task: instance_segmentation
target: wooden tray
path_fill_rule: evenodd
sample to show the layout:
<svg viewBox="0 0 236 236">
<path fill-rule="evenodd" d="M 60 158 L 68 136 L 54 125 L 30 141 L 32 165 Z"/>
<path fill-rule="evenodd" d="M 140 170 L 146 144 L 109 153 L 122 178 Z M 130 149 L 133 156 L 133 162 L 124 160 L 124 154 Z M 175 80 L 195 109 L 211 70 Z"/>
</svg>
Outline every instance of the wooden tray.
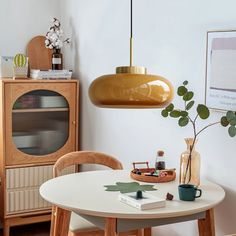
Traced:
<svg viewBox="0 0 236 236">
<path fill-rule="evenodd" d="M 175 180 L 176 176 L 176 174 L 175 169 L 173 169 L 159 170 L 159 176 L 148 175 L 150 174 L 154 172 L 155 172 L 155 168 L 149 168 L 148 162 L 135 162 L 137 163 L 133 163 L 134 167 L 135 168 L 131 171 L 130 175 L 132 179 L 143 182 L 156 183 L 169 182 Z M 135 165 L 137 164 L 146 164 L 147 166 L 147 168 L 136 168 Z M 139 174 L 135 173 L 139 170 Z"/>
</svg>

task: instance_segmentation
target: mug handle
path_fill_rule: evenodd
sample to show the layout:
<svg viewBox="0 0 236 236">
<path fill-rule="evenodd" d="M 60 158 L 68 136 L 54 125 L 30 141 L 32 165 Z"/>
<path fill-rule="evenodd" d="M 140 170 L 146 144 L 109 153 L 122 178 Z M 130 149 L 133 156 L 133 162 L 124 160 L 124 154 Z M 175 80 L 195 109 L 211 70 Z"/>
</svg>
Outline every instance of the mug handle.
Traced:
<svg viewBox="0 0 236 236">
<path fill-rule="evenodd" d="M 195 198 L 197 198 L 201 197 L 202 193 L 202 190 L 200 189 L 196 189 L 196 193 Z M 197 197 L 197 191 L 199 191 L 199 195 Z"/>
</svg>

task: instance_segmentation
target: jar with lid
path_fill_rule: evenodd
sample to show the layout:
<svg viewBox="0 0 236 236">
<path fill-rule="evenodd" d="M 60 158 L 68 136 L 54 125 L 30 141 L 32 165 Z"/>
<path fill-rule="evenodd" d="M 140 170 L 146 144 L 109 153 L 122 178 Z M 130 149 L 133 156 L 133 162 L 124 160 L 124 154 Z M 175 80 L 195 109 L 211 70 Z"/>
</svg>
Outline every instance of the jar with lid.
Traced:
<svg viewBox="0 0 236 236">
<path fill-rule="evenodd" d="M 164 151 L 160 150 L 157 152 L 157 155 L 155 165 L 155 169 L 158 170 L 164 170 L 165 168 L 165 162 L 164 155 Z"/>
</svg>

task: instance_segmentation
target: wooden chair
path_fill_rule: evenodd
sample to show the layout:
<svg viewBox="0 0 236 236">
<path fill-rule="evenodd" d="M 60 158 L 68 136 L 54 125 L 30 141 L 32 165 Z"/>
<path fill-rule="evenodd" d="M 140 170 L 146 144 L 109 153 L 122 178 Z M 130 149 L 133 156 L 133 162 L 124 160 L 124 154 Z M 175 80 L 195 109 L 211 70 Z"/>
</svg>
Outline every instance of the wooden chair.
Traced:
<svg viewBox="0 0 236 236">
<path fill-rule="evenodd" d="M 69 232 L 68 236 L 104 236 L 104 231 L 98 228 L 94 225 L 78 215 L 72 212 L 67 211 L 53 205 L 52 212 L 51 227 L 51 231 L 50 236 L 63 236 L 67 235 L 67 232 L 62 232 L 61 227 L 66 224 L 69 228 Z M 89 151 L 78 151 L 76 152 L 72 152 L 65 155 L 58 159 L 53 168 L 53 176 L 56 177 L 60 175 L 61 171 L 67 167 L 74 165 L 87 164 L 98 164 L 109 167 L 116 170 L 123 169 L 122 164 L 118 160 L 111 156 L 102 153 Z M 119 236 L 126 236 L 130 235 L 141 236 L 142 234 L 142 230 L 135 230 L 125 233 L 120 233 Z"/>
</svg>

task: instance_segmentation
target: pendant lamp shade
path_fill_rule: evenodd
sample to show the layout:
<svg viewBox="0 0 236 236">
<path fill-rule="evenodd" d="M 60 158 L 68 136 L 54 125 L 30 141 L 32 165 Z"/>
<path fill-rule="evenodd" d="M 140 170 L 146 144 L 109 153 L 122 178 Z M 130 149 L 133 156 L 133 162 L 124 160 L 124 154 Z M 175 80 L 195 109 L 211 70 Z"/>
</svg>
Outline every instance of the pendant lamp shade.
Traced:
<svg viewBox="0 0 236 236">
<path fill-rule="evenodd" d="M 168 105 L 171 101 L 173 97 L 173 89 L 171 83 L 164 78 L 160 76 L 156 75 L 140 74 L 128 73 L 116 73 L 118 74 L 106 75 L 102 76 L 93 81 L 89 89 L 89 97 L 93 104 L 99 107 L 108 108 L 159 108 Z"/>
<path fill-rule="evenodd" d="M 158 75 L 150 75 L 146 73 L 146 68 L 137 66 L 132 66 L 132 56 L 133 47 L 132 28 L 132 0 L 131 1 L 131 26 L 130 49 L 130 66 L 124 66 L 116 68 L 116 74 L 104 75 L 99 77 L 93 81 L 89 88 L 89 95 L 91 102 L 95 105 L 99 107 L 108 108 L 159 108 L 167 106 L 171 102 L 173 98 L 173 87 L 171 83 L 166 79 Z"/>
</svg>

